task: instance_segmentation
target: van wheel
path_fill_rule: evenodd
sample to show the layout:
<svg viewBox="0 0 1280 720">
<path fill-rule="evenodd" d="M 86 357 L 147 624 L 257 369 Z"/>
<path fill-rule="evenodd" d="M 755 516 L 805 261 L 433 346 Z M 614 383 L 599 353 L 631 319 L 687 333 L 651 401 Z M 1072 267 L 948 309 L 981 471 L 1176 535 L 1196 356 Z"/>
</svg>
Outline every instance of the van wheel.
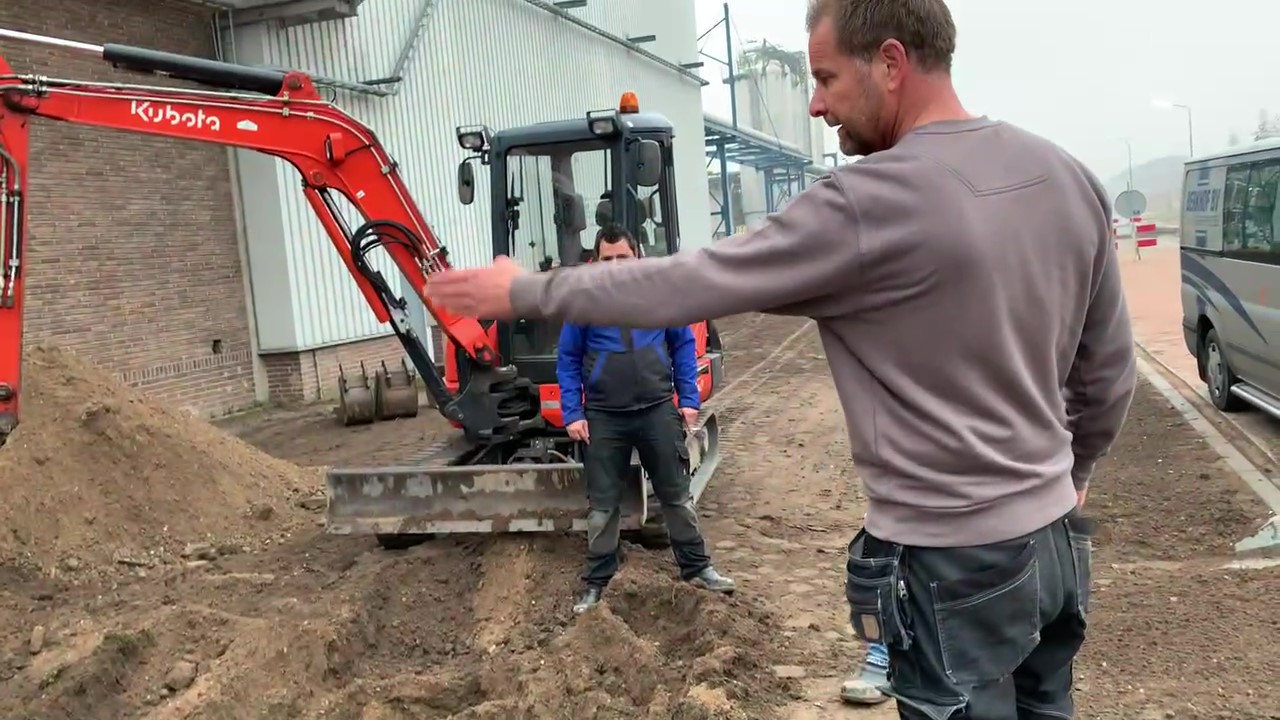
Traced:
<svg viewBox="0 0 1280 720">
<path fill-rule="evenodd" d="M 1235 412 L 1245 408 L 1246 403 L 1229 391 L 1238 381 L 1222 352 L 1221 345 L 1216 329 L 1210 329 L 1201 345 L 1201 362 L 1203 366 L 1210 398 L 1215 407 L 1225 412 Z"/>
</svg>

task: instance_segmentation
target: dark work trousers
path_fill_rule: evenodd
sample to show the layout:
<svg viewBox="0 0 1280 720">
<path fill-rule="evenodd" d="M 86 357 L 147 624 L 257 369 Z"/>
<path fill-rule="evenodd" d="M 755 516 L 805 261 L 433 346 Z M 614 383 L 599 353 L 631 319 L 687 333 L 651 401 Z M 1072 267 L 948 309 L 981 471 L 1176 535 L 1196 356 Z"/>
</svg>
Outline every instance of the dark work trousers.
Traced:
<svg viewBox="0 0 1280 720">
<path fill-rule="evenodd" d="M 618 569 L 620 501 L 634 448 L 660 502 L 672 550 L 683 579 L 688 580 L 709 566 L 710 562 L 692 502 L 687 464 L 688 452 L 685 445 L 683 420 L 672 402 L 664 402 L 651 408 L 627 412 L 587 411 L 589 439 L 584 461 L 589 505 L 587 562 L 583 579 L 588 586 L 605 587 Z"/>
<path fill-rule="evenodd" d="M 1074 512 L 1024 537 L 984 546 L 951 548 L 918 548 L 885 542 L 861 530 L 849 545 L 846 590 L 852 626 L 862 640 L 887 644 L 890 656 L 889 693 L 898 700 L 899 717 L 909 720 L 1056 720 L 1075 717 L 1072 690 L 1073 661 L 1085 638 L 1092 541 L 1085 521 Z"/>
</svg>

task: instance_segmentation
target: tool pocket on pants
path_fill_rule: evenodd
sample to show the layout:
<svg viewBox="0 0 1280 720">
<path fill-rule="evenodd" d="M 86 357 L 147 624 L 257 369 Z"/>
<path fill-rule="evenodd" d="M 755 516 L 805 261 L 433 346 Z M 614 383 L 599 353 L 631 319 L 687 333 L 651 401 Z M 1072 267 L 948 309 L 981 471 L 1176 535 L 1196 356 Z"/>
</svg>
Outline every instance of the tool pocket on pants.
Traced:
<svg viewBox="0 0 1280 720">
<path fill-rule="evenodd" d="M 910 645 L 910 636 L 903 621 L 904 615 L 901 605 L 898 546 L 892 546 L 892 555 L 863 557 L 869 535 L 862 529 L 849 544 L 846 566 L 846 598 L 849 604 L 851 625 L 858 637 L 868 643 L 878 643 L 906 650 Z"/>
<path fill-rule="evenodd" d="M 1088 531 L 1076 526 L 1068 519 L 1066 526 L 1073 561 L 1075 582 L 1077 590 L 1077 607 L 1081 618 L 1087 617 L 1090 601 L 1092 538 Z"/>
<path fill-rule="evenodd" d="M 946 673 L 956 685 L 967 686 L 992 682 L 1008 676 L 1023 662 L 1039 643 L 1039 571 L 1035 540 L 1030 540 L 1008 562 L 957 579 L 930 583 L 933 608 L 942 659 Z"/>
<path fill-rule="evenodd" d="M 687 444 L 686 444 L 684 435 L 680 434 L 676 439 L 675 444 L 675 448 L 676 455 L 681 465 L 681 470 L 687 473 L 690 472 L 691 460 L 690 452 Z"/>
</svg>

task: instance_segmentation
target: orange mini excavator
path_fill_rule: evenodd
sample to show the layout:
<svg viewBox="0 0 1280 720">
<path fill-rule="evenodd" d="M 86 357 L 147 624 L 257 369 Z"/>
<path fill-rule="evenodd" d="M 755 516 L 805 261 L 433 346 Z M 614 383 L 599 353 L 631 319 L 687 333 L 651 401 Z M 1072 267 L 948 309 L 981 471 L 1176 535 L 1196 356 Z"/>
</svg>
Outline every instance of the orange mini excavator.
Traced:
<svg viewBox="0 0 1280 720">
<path fill-rule="evenodd" d="M 391 157 L 370 129 L 321 97 L 311 76 L 301 72 L 247 66 L 114 44 L 98 46 L 0 29 L 0 40 L 42 43 L 94 54 L 119 69 L 188 81 L 188 88 L 84 81 L 15 73 L 0 56 L 0 328 L 0 444 L 19 424 L 26 216 L 35 198 L 25 180 L 30 162 L 28 126 L 36 118 L 250 149 L 280 158 L 300 172 L 302 192 L 377 319 L 390 325 L 440 413 L 461 433 L 398 467 L 333 469 L 327 472 L 329 533 L 375 535 L 389 548 L 432 534 L 584 529 L 587 508 L 579 446 L 566 436 L 560 414 L 555 370 L 558 324 L 544 321 L 495 322 L 453 315 L 433 305 L 423 293 L 426 276 L 449 268 L 448 254 L 416 206 Z M 493 254 L 508 254 L 535 271 L 577 264 L 594 239 L 591 227 L 615 221 L 635 233 L 649 256 L 679 251 L 672 125 L 660 115 L 640 112 L 635 94 L 625 93 L 618 108 L 493 133 L 484 126 L 458 127 L 456 141 L 468 153 L 457 168 L 460 201 L 474 202 L 477 164 L 488 168 Z M 702 494 L 718 462 L 718 429 L 714 413 L 706 412 L 688 439 L 695 500 Z M 638 462 L 633 460 L 634 481 L 623 502 L 622 528 L 640 533 L 660 529 L 661 520 Z M 694 325 L 700 365 L 698 387 L 704 401 L 722 381 L 720 342 L 710 321 Z M 422 305 L 446 337 L 442 372 L 410 321 L 411 303 Z M 375 247 L 385 250 L 416 293 L 402 298 L 369 258 Z M 355 226 L 341 214 L 336 198 L 343 197 L 363 216 Z M 595 202 L 589 219 L 584 196 Z"/>
</svg>

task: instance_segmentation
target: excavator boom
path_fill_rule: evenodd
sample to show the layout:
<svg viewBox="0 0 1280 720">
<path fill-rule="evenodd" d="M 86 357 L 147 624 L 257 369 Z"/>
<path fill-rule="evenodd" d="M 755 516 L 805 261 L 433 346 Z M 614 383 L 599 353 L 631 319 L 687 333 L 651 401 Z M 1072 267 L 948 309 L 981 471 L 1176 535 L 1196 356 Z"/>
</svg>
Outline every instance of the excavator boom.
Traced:
<svg viewBox="0 0 1280 720">
<path fill-rule="evenodd" d="M 442 414 L 462 428 L 472 442 L 499 442 L 538 428 L 535 393 L 521 386 L 512 368 L 504 367 L 482 323 L 475 318 L 457 316 L 435 306 L 423 293 L 426 275 L 449 268 L 447 253 L 414 203 L 394 161 L 369 128 L 321 98 L 308 75 L 239 65 L 119 45 L 93 46 L 75 43 L 77 49 L 98 53 L 108 63 L 134 71 L 166 75 L 218 87 L 219 91 L 112 83 L 96 83 L 17 74 L 0 57 L 0 190 L 0 234 L 5 262 L 0 290 L 0 442 L 19 422 L 25 210 L 31 199 L 24 180 L 29 159 L 28 124 L 34 117 L 136 133 L 199 141 L 253 150 L 285 160 L 301 173 L 304 195 L 378 320 L 391 325 Z M 408 323 L 407 305 L 370 261 L 369 252 L 382 246 L 444 332 L 475 363 L 473 381 L 456 395 L 446 387 L 422 340 Z M 335 195 L 345 197 L 365 219 L 353 230 L 339 210 Z M 66 41 L 0 30 L 0 37 L 67 45 Z M 509 402 L 527 393 L 525 404 Z"/>
</svg>

